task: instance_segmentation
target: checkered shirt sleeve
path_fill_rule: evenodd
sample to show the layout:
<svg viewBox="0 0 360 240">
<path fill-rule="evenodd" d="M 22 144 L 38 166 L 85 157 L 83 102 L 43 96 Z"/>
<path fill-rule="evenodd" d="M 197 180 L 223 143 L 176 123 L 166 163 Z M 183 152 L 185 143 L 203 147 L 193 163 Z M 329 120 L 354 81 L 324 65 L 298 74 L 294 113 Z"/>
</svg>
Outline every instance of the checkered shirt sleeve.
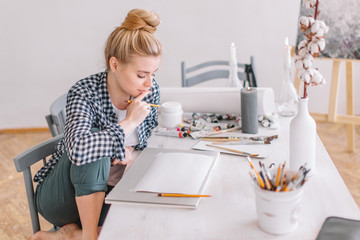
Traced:
<svg viewBox="0 0 360 240">
<path fill-rule="evenodd" d="M 90 163 L 102 158 L 107 157 L 115 158 L 121 161 L 125 159 L 125 149 L 124 142 L 125 136 L 124 131 L 118 123 L 106 86 L 106 70 L 105 72 L 93 75 L 78 82 L 71 88 L 67 96 L 66 117 L 66 121 L 64 139 L 60 141 L 55 152 L 44 167 L 35 175 L 34 181 L 42 182 L 45 177 L 49 174 L 65 151 L 65 149 L 70 161 L 77 166 Z M 157 108 L 152 107 L 150 113 L 143 122 L 138 127 L 139 144 L 135 146 L 135 149 L 144 149 L 147 145 L 147 141 L 150 136 L 152 131 L 158 124 L 158 117 Z M 150 93 L 142 100 L 150 103 L 159 104 L 160 100 L 160 96 L 159 87 L 155 80 L 153 80 L 153 86 Z"/>
</svg>

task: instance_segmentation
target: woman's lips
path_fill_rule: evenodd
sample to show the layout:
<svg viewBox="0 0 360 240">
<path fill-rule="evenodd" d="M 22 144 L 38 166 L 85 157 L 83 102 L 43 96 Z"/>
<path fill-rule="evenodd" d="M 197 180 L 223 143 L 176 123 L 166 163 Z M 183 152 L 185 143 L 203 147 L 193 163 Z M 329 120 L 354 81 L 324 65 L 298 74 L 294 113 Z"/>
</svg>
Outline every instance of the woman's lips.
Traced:
<svg viewBox="0 0 360 240">
<path fill-rule="evenodd" d="M 148 92 L 149 90 L 150 89 L 141 90 L 139 89 L 140 94 L 141 93 Z"/>
</svg>

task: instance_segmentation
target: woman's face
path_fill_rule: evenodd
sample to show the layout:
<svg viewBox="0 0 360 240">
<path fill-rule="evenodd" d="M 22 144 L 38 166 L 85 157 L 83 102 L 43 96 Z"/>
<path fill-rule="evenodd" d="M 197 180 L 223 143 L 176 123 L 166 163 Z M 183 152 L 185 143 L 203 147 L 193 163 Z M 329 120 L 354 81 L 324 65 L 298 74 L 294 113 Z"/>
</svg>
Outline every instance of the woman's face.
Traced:
<svg viewBox="0 0 360 240">
<path fill-rule="evenodd" d="M 146 56 L 134 55 L 128 63 L 126 64 L 121 63 L 113 57 L 110 60 L 111 71 L 114 77 L 113 79 L 114 93 L 123 95 L 124 97 L 131 96 L 136 97 L 142 93 L 148 90 L 152 87 L 152 81 L 158 68 L 160 60 L 160 56 Z"/>
</svg>

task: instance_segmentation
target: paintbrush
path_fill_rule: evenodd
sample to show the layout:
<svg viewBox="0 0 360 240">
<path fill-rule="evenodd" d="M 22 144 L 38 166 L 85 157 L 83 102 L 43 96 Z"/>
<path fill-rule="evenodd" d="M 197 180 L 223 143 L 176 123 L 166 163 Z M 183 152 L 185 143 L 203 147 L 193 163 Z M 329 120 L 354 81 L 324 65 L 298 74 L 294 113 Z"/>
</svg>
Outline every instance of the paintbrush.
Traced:
<svg viewBox="0 0 360 240">
<path fill-rule="evenodd" d="M 208 144 L 205 145 L 208 146 L 221 149 L 229 151 L 240 154 L 246 156 L 253 157 L 257 157 L 260 155 L 258 154 L 253 154 L 246 152 L 241 151 L 232 149 L 219 146 Z"/>
</svg>

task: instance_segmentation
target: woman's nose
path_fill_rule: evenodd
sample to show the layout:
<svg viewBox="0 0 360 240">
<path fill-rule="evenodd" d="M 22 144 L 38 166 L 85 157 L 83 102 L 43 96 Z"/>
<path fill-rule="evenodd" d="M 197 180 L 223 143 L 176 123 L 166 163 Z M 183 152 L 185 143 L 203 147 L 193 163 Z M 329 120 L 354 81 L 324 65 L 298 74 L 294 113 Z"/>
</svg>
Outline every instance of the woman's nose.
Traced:
<svg viewBox="0 0 360 240">
<path fill-rule="evenodd" d="M 151 76 L 150 76 L 146 78 L 145 85 L 147 87 L 152 87 L 153 83 L 152 85 L 152 81 L 153 77 Z"/>
</svg>

